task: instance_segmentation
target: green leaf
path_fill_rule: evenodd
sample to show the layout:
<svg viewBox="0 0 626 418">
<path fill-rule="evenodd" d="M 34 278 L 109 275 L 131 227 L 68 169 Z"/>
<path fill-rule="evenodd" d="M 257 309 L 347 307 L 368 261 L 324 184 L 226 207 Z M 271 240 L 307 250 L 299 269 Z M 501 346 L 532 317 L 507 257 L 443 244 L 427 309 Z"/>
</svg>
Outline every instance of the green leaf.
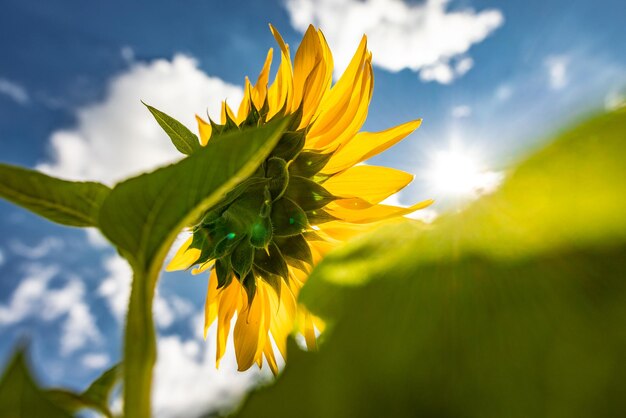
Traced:
<svg viewBox="0 0 626 418">
<path fill-rule="evenodd" d="M 212 138 L 208 145 L 177 163 L 125 181 L 117 185 L 103 203 L 99 218 L 101 230 L 130 263 L 134 271 L 125 334 L 124 401 L 125 415 L 129 417 L 150 417 L 150 390 L 153 366 L 156 358 L 156 339 L 152 314 L 152 302 L 157 279 L 167 251 L 182 228 L 200 220 L 203 214 L 238 184 L 251 175 L 270 153 L 285 129 L 289 119 L 278 119 L 261 127 L 234 131 Z"/>
<path fill-rule="evenodd" d="M 318 353 L 304 353 L 291 343 L 287 368 L 275 385 L 252 395 L 238 417 L 405 417 L 614 417 L 626 415 L 626 387 L 622 382 L 626 371 L 626 212 L 626 163 L 626 110 L 599 116 L 568 131 L 510 172 L 500 190 L 475 202 L 463 212 L 444 216 L 428 227 L 416 222 L 379 229 L 331 254 L 314 270 L 299 297 L 311 310 L 332 325 Z"/>
<path fill-rule="evenodd" d="M 114 417 L 109 408 L 109 401 L 111 393 L 116 384 L 120 382 L 121 378 L 121 364 L 117 364 L 106 371 L 93 382 L 84 392 L 79 394 L 63 389 L 51 389 L 46 392 L 49 399 L 53 400 L 55 404 L 62 406 L 66 410 L 75 413 L 83 409 L 93 409 L 97 410 L 107 417 Z"/>
<path fill-rule="evenodd" d="M 102 184 L 93 182 L 74 182 L 62 180 L 31 170 L 4 164 L 0 164 L 0 197 L 4 198 L 54 222 L 70 226 L 86 227 L 98 225 L 97 219 L 100 206 L 111 190 Z"/>
<path fill-rule="evenodd" d="M 34 418 L 38 417 L 55 418 L 71 418 L 70 414 L 50 400 L 42 389 L 40 389 L 31 375 L 26 364 L 25 354 L 23 350 L 19 350 L 9 362 L 0 381 L 0 416 L 8 418 Z"/>
<path fill-rule="evenodd" d="M 156 262 L 156 270 L 160 269 L 160 263 L 177 233 L 192 220 L 199 219 L 203 212 L 218 202 L 224 195 L 253 172 L 267 156 L 280 136 L 287 121 L 278 120 L 262 127 L 228 133 L 215 138 L 205 147 L 177 163 L 125 181 L 117 185 L 103 204 L 100 213 L 100 223 L 103 233 L 118 247 L 137 269 L 148 271 Z"/>
<path fill-rule="evenodd" d="M 143 102 L 142 102 L 152 114 L 158 123 L 160 125 L 170 138 L 177 150 L 186 155 L 190 155 L 201 148 L 198 137 L 180 122 L 166 114 Z"/>
</svg>

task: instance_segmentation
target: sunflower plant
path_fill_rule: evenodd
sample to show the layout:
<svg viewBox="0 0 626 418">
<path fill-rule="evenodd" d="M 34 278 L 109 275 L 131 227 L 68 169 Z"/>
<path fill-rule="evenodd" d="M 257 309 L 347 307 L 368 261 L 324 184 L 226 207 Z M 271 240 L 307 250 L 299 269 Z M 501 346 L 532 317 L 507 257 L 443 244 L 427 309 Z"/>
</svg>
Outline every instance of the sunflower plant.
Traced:
<svg viewBox="0 0 626 418">
<path fill-rule="evenodd" d="M 266 364 L 277 375 L 277 353 L 286 359 L 288 335 L 301 333 L 310 349 L 316 348 L 318 334 L 324 330 L 324 323 L 298 302 L 298 295 L 315 265 L 333 248 L 363 232 L 401 220 L 403 216 L 433 203 L 428 199 L 406 208 L 380 203 L 410 183 L 412 175 L 390 168 L 359 164 L 393 145 L 417 129 L 422 121 L 416 120 L 377 133 L 359 132 L 365 120 L 373 88 L 371 56 L 364 36 L 344 74 L 333 84 L 333 57 L 321 31 L 310 26 L 291 61 L 290 48 L 270 25 L 280 51 L 280 61 L 273 83 L 268 83 L 273 52 L 271 48 L 254 86 L 245 78 L 244 97 L 236 112 L 224 101 L 219 122 L 197 116 L 198 135 L 160 110 L 146 106 L 185 158 L 179 162 L 124 181 L 111 188 L 96 182 L 69 182 L 16 166 L 0 165 L 0 196 L 55 222 L 70 226 L 99 228 L 134 269 L 125 333 L 124 361 L 93 384 L 100 391 L 78 394 L 62 390 L 42 391 L 29 379 L 20 353 L 4 375 L 14 374 L 30 384 L 28 394 L 4 381 L 0 387 L 0 411 L 9 410 L 13 398 L 37 408 L 54 408 L 61 417 L 87 406 L 110 416 L 106 399 L 118 375 L 122 376 L 124 391 L 124 415 L 130 417 L 150 417 L 150 393 L 153 366 L 156 360 L 156 338 L 152 314 L 153 295 L 167 252 L 180 232 L 189 236 L 166 267 L 170 270 L 191 269 L 194 274 L 209 272 L 204 331 L 217 321 L 217 364 L 223 356 L 234 316 L 233 338 L 239 371 Z"/>
</svg>

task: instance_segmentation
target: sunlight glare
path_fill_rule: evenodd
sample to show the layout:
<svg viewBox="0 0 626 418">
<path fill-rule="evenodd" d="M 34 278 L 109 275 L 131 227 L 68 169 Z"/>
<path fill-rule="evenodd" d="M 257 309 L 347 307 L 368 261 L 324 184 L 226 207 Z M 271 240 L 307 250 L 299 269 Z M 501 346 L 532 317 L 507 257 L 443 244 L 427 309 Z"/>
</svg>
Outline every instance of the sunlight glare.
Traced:
<svg viewBox="0 0 626 418">
<path fill-rule="evenodd" d="M 431 163 L 425 172 L 425 176 L 436 197 L 459 198 L 471 198 L 491 192 L 501 183 L 502 173 L 486 170 L 478 154 L 453 143 L 448 149 L 433 152 L 430 159 Z"/>
</svg>

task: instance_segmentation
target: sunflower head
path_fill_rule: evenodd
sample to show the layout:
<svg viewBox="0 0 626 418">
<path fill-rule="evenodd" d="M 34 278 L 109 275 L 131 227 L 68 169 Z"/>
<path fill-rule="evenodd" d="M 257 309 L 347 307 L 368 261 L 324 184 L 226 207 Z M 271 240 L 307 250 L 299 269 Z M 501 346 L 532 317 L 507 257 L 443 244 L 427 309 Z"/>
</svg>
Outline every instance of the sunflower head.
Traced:
<svg viewBox="0 0 626 418">
<path fill-rule="evenodd" d="M 189 225 L 191 235 L 172 260 L 167 269 L 172 270 L 195 266 L 196 273 L 212 268 L 207 296 L 205 330 L 217 319 L 218 362 L 224 352 L 232 318 L 237 314 L 234 336 L 237 359 L 241 371 L 256 363 L 261 367 L 264 357 L 275 374 L 277 369 L 271 335 L 282 356 L 286 356 L 285 340 L 294 329 L 303 333 L 310 348 L 315 345 L 316 334 L 324 324 L 297 303 L 297 295 L 311 268 L 328 251 L 346 239 L 431 204 L 429 200 L 404 208 L 381 204 L 383 200 L 407 185 L 412 179 L 411 175 L 394 169 L 357 164 L 386 149 L 414 131 L 420 124 L 419 119 L 378 133 L 358 132 L 365 120 L 373 86 L 371 56 L 364 37 L 347 69 L 339 80 L 332 86 L 333 60 L 322 32 L 310 26 L 297 51 L 292 65 L 289 48 L 274 28 L 270 26 L 280 48 L 281 60 L 274 82 L 267 86 L 273 53 L 271 49 L 254 87 L 246 77 L 244 96 L 236 114 L 226 103 L 222 104 L 221 123 L 197 117 L 201 141 L 204 146 L 212 137 L 229 131 L 262 125 L 277 117 L 290 117 L 290 124 L 273 150 L 252 175 L 224 196 L 220 202 L 204 213 L 195 225 Z"/>
</svg>

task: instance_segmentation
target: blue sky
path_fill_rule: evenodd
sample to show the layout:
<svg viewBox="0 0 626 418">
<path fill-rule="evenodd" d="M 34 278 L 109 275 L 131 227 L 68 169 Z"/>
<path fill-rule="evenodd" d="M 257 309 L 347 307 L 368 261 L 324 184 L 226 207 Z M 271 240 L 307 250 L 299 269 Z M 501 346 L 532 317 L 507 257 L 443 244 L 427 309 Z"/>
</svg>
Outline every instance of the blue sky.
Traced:
<svg viewBox="0 0 626 418">
<path fill-rule="evenodd" d="M 416 180 L 398 198 L 403 205 L 428 197 L 438 198 L 426 174 L 432 155 L 454 143 L 481 156 L 484 172 L 503 172 L 564 125 L 594 112 L 623 103 L 626 89 L 625 9 L 622 0 L 497 2 L 480 0 L 436 1 L 371 0 L 173 1 L 42 2 L 4 0 L 0 23 L 0 161 L 43 169 L 67 178 L 90 178 L 111 183 L 133 172 L 170 161 L 176 154 L 138 101 L 145 100 L 193 127 L 193 113 L 213 109 L 225 96 L 235 103 L 245 75 L 256 78 L 268 48 L 276 46 L 267 25 L 273 23 L 294 50 L 308 22 L 321 26 L 340 66 L 357 46 L 359 33 L 368 32 L 375 65 L 375 92 L 364 129 L 376 131 L 419 117 L 425 121 L 416 133 L 372 162 L 396 167 L 416 174 Z M 6 358 L 18 337 L 29 336 L 38 375 L 47 383 L 81 387 L 119 357 L 121 326 L 129 270 L 94 233 L 58 227 L 0 200 L 0 358 Z M 219 373 L 211 368 L 211 337 L 206 344 L 198 338 L 206 278 L 167 273 L 161 279 L 157 312 L 162 352 L 157 393 L 168 393 L 157 407 L 160 416 L 173 416 L 201 404 L 221 407 L 244 392 L 258 374 L 238 375 L 227 360 Z"/>
</svg>

